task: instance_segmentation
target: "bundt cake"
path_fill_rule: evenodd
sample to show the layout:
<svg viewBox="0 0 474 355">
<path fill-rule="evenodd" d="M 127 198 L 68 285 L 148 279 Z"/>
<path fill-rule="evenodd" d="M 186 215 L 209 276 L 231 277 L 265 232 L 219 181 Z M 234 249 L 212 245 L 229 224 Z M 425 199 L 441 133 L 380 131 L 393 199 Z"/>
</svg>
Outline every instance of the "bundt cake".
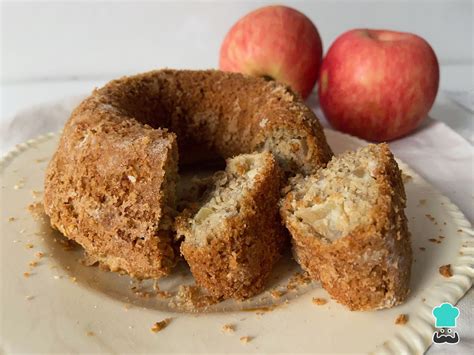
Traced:
<svg viewBox="0 0 474 355">
<path fill-rule="evenodd" d="M 278 203 L 280 195 L 280 170 L 271 153 L 264 153 L 244 154 L 228 160 L 226 171 L 215 173 L 213 185 L 204 195 L 200 205 L 195 208 L 187 209 L 176 220 L 178 237 L 183 236 L 184 240 L 181 246 L 182 254 L 189 265 L 197 283 L 203 286 L 216 298 L 232 298 L 239 299 L 246 298 L 261 292 L 273 266 L 279 257 L 286 238 L 278 214 Z"/>
<path fill-rule="evenodd" d="M 227 158 L 242 154 L 263 151 L 272 152 L 281 169 L 288 175 L 298 173 L 311 174 L 329 161 L 332 154 L 317 118 L 289 88 L 281 84 L 239 74 L 216 71 L 194 71 L 158 70 L 113 81 L 95 91 L 76 108 L 64 128 L 59 145 L 47 169 L 45 183 L 44 206 L 52 225 L 69 238 L 81 244 L 89 255 L 112 270 L 122 271 L 139 278 L 157 278 L 169 273 L 179 256 L 173 241 L 173 222 L 176 212 L 175 186 L 178 176 L 178 155 L 180 164 L 195 163 L 218 156 Z"/>
<path fill-rule="evenodd" d="M 320 280 L 323 286 L 335 300 L 347 306 L 352 310 L 365 310 L 391 307 L 404 301 L 409 291 L 409 283 L 412 258 L 409 234 L 407 228 L 407 220 L 404 213 L 406 198 L 399 168 L 386 144 L 370 145 L 355 152 L 349 152 L 333 158 L 325 168 L 312 175 L 294 177 L 286 189 L 287 194 L 281 203 L 281 216 L 292 236 L 295 257 L 300 264 L 315 279 Z"/>
</svg>

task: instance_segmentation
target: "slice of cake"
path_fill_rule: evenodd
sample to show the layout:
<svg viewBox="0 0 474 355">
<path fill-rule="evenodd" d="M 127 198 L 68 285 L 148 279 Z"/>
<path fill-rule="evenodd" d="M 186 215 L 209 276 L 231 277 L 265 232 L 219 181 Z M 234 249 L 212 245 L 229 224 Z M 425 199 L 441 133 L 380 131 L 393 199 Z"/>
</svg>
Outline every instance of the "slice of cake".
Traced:
<svg viewBox="0 0 474 355">
<path fill-rule="evenodd" d="M 278 206 L 281 172 L 271 153 L 261 153 L 240 155 L 228 160 L 225 172 L 219 172 L 214 176 L 213 186 L 196 208 L 186 210 L 176 220 L 177 236 L 185 237 L 180 250 L 189 265 L 197 283 L 206 288 L 214 297 L 244 299 L 256 294 L 262 290 L 273 266 L 279 257 L 285 238 L 285 232 L 281 225 L 278 213 Z"/>
<path fill-rule="evenodd" d="M 44 207 L 52 226 L 68 238 L 74 240 L 84 248 L 90 261 L 96 261 L 113 271 L 124 272 L 137 278 L 159 278 L 169 274 L 177 261 L 177 255 L 172 241 L 175 198 L 175 183 L 177 179 L 178 149 L 175 135 L 165 130 L 146 127 L 132 120 L 117 124 L 106 119 L 94 125 L 84 123 L 78 130 L 80 123 L 65 125 L 66 134 L 61 138 L 60 147 L 49 164 L 45 181 Z"/>
<path fill-rule="evenodd" d="M 291 233 L 295 257 L 300 264 L 314 279 L 318 279 L 333 298 L 353 310 L 365 310 L 391 307 L 404 301 L 409 291 L 409 284 L 412 255 L 407 223 L 404 211 L 406 199 L 400 171 L 387 144 L 369 145 L 354 152 L 348 152 L 332 159 L 327 167 L 310 176 L 293 178 L 285 191 L 286 197 L 282 200 L 280 212 L 285 224 Z"/>
</svg>

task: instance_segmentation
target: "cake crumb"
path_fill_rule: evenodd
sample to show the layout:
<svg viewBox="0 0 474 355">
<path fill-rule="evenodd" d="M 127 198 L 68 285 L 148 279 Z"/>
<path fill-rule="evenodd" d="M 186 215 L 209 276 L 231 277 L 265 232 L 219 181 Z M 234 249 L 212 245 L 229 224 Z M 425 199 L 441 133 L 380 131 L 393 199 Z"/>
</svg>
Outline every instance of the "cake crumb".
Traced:
<svg viewBox="0 0 474 355">
<path fill-rule="evenodd" d="M 24 271 L 23 276 L 27 278 L 30 277 L 30 273 L 29 272 L 25 272 Z"/>
<path fill-rule="evenodd" d="M 33 299 L 35 297 L 31 295 L 27 295 L 25 298 L 27 301 L 28 299 L 28 301 Z"/>
<path fill-rule="evenodd" d="M 291 291 L 296 290 L 299 286 L 303 286 L 308 284 L 312 281 L 308 273 L 303 273 L 297 272 L 293 274 L 293 275 L 289 280 L 287 284 L 287 290 Z"/>
<path fill-rule="evenodd" d="M 42 192 L 43 191 L 40 191 L 32 190 L 31 193 L 34 199 L 35 199 L 41 196 Z"/>
<path fill-rule="evenodd" d="M 285 292 L 277 290 L 274 290 L 270 292 L 271 296 L 275 299 L 280 299 L 285 293 Z"/>
<path fill-rule="evenodd" d="M 434 238 L 432 238 L 428 239 L 428 240 L 433 243 L 439 244 L 442 243 L 438 240 Z"/>
<path fill-rule="evenodd" d="M 313 298 L 312 301 L 313 304 L 318 305 L 325 305 L 327 302 L 327 300 L 323 298 Z"/>
<path fill-rule="evenodd" d="M 462 233 L 464 231 L 462 229 L 458 229 L 457 231 L 458 233 Z"/>
<path fill-rule="evenodd" d="M 222 328 L 222 332 L 223 331 L 227 333 L 233 333 L 235 330 L 235 326 L 231 324 L 224 324 Z"/>
<path fill-rule="evenodd" d="M 412 180 L 413 179 L 411 175 L 404 173 L 402 170 L 402 180 L 404 184 L 406 184 Z"/>
<path fill-rule="evenodd" d="M 250 342 L 253 338 L 249 336 L 242 336 L 241 338 L 240 336 L 240 341 L 244 344 L 246 344 Z"/>
<path fill-rule="evenodd" d="M 33 244 L 29 243 L 28 243 L 24 246 L 28 249 L 32 249 L 34 246 Z"/>
<path fill-rule="evenodd" d="M 451 264 L 446 264 L 448 265 L 443 265 L 439 267 L 439 273 L 443 276 L 447 278 L 452 277 L 453 275 L 451 267 Z"/>
<path fill-rule="evenodd" d="M 435 222 L 435 218 L 430 214 L 425 214 L 425 215 L 430 221 Z"/>
<path fill-rule="evenodd" d="M 400 314 L 397 318 L 396 317 L 395 324 L 400 325 L 405 325 L 408 321 L 408 315 L 404 314 Z"/>
<path fill-rule="evenodd" d="M 156 292 L 156 296 L 159 298 L 170 298 L 174 295 L 171 292 L 162 290 L 157 290 Z"/>
<path fill-rule="evenodd" d="M 38 264 L 38 262 L 36 261 L 31 261 L 29 264 L 30 267 L 36 267 Z"/>
<path fill-rule="evenodd" d="M 157 322 L 151 327 L 151 331 L 155 333 L 159 332 L 168 326 L 172 319 L 173 318 L 167 318 L 159 322 Z"/>
<path fill-rule="evenodd" d="M 95 333 L 91 331 L 87 331 L 86 334 L 88 336 L 94 336 L 95 334 Z"/>
<path fill-rule="evenodd" d="M 204 310 L 213 304 L 217 303 L 218 300 L 214 297 L 208 294 L 206 290 L 205 290 L 200 287 L 192 285 L 181 285 L 178 289 L 177 293 L 170 301 L 168 305 L 173 308 L 184 309 L 190 312 L 195 312 L 200 310 Z"/>
<path fill-rule="evenodd" d="M 12 216 L 10 216 L 9 218 L 8 216 L 8 221 L 11 222 L 15 221 L 16 219 L 17 221 L 17 218 Z"/>
<path fill-rule="evenodd" d="M 424 251 L 427 249 L 424 247 L 419 247 L 419 250 Z"/>
<path fill-rule="evenodd" d="M 277 308 L 278 306 L 277 304 L 273 304 L 273 305 L 261 307 L 254 307 L 242 309 L 242 311 L 247 312 L 255 312 L 257 316 L 258 315 L 262 315 L 268 312 L 270 312 Z"/>
<path fill-rule="evenodd" d="M 27 209 L 36 220 L 44 219 L 46 214 L 45 213 L 43 203 L 42 201 L 36 201 L 38 202 L 34 202 L 27 206 Z"/>
</svg>

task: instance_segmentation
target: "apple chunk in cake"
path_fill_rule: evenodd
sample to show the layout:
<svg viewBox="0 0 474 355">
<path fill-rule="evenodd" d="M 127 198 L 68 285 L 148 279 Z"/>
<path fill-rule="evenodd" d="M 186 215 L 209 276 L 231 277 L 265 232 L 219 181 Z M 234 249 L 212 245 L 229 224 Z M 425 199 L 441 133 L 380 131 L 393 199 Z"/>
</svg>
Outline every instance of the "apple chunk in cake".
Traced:
<svg viewBox="0 0 474 355">
<path fill-rule="evenodd" d="M 354 310 L 365 310 L 391 307 L 404 301 L 408 293 L 412 254 L 406 218 L 404 212 L 406 198 L 399 168 L 386 144 L 369 145 L 354 152 L 347 152 L 332 159 L 327 167 L 310 176 L 298 176 L 292 179 L 285 191 L 286 195 L 281 204 L 280 213 L 285 224 L 291 233 L 295 257 L 300 264 L 314 279 L 318 279 L 334 299 Z"/>
<path fill-rule="evenodd" d="M 285 238 L 285 233 L 278 214 L 278 207 L 281 173 L 272 153 L 267 152 L 241 155 L 228 160 L 226 170 L 215 174 L 211 185 L 200 204 L 195 209 L 187 209 L 177 218 L 176 227 L 178 237 L 184 237 L 181 247 L 181 252 L 189 265 L 197 283 L 206 288 L 210 293 L 218 298 L 246 298 L 256 294 L 262 290 L 273 266 L 279 257 Z"/>
</svg>

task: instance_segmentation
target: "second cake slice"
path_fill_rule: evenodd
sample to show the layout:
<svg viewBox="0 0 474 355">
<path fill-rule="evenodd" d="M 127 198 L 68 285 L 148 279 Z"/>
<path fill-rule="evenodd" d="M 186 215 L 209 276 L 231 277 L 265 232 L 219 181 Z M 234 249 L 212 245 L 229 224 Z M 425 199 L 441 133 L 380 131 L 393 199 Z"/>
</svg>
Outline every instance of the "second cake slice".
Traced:
<svg viewBox="0 0 474 355">
<path fill-rule="evenodd" d="M 225 172 L 217 172 L 210 187 L 203 200 L 196 208 L 186 210 L 176 220 L 177 237 L 184 237 L 181 247 L 181 252 L 188 263 L 198 284 L 205 287 L 216 298 L 246 298 L 261 292 L 273 266 L 279 257 L 285 238 L 285 232 L 278 215 L 278 204 L 281 174 L 278 166 L 271 153 L 244 154 L 228 160 Z"/>
<path fill-rule="evenodd" d="M 370 145 L 355 152 L 348 152 L 333 158 L 327 167 L 310 176 L 292 178 L 281 205 L 281 215 L 287 228 L 291 231 L 295 255 L 299 263 L 314 279 L 318 279 L 333 298 L 353 310 L 365 310 L 391 307 L 404 301 L 408 293 L 412 256 L 406 217 L 404 213 L 406 198 L 399 168 L 386 144 Z"/>
</svg>

